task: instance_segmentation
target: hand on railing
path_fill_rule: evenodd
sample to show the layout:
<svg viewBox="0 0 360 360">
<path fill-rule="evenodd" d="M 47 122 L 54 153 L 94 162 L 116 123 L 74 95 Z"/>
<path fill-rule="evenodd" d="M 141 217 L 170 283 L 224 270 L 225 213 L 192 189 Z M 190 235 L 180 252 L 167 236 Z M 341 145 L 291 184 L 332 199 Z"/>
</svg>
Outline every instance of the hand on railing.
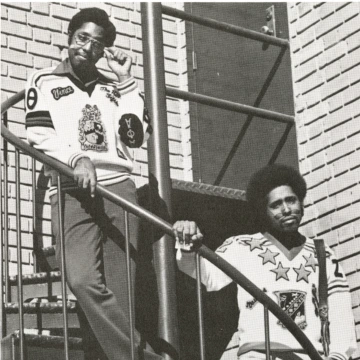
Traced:
<svg viewBox="0 0 360 360">
<path fill-rule="evenodd" d="M 193 250 L 194 246 L 196 247 L 201 246 L 202 238 L 203 240 L 203 235 L 195 222 L 186 220 L 182 220 L 176 222 L 173 226 L 174 233 L 176 241 L 175 247 L 177 250 L 176 258 L 179 260 L 181 259 L 181 250 L 189 251 Z"/>
<path fill-rule="evenodd" d="M 76 165 L 74 169 L 74 179 L 79 187 L 85 189 L 90 188 L 91 197 L 95 197 L 95 193 L 97 181 L 95 166 L 89 158 L 83 157 L 77 161 Z"/>
</svg>

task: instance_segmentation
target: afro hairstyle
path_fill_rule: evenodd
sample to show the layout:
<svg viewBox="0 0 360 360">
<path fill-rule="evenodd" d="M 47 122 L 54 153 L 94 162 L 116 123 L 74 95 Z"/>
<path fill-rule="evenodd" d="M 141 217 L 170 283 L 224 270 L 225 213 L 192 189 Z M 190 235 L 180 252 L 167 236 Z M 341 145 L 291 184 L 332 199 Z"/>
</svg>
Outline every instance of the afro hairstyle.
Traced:
<svg viewBox="0 0 360 360">
<path fill-rule="evenodd" d="M 289 166 L 278 164 L 275 164 L 266 166 L 253 174 L 248 184 L 246 195 L 249 206 L 259 214 L 263 212 L 266 202 L 266 198 L 269 193 L 270 192 L 277 187 L 286 185 L 290 186 L 301 202 L 305 199 L 307 188 L 305 180 L 297 170 Z"/>
<path fill-rule="evenodd" d="M 108 47 L 112 46 L 115 40 L 116 36 L 116 31 L 115 27 L 109 18 L 106 12 L 99 8 L 94 7 L 90 8 L 85 8 L 76 13 L 70 21 L 68 28 L 68 35 L 69 33 L 68 43 L 70 44 L 72 37 L 76 30 L 80 28 L 84 23 L 91 22 L 103 28 L 105 33 L 104 35 L 105 42 L 105 46 Z"/>
</svg>

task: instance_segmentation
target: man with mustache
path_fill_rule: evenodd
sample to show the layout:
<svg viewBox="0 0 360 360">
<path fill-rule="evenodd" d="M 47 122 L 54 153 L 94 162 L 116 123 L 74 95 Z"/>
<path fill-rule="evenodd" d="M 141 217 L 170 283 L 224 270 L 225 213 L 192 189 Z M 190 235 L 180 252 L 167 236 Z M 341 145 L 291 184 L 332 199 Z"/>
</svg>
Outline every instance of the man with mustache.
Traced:
<svg viewBox="0 0 360 360">
<path fill-rule="evenodd" d="M 314 240 L 305 237 L 298 231 L 304 212 L 303 202 L 307 191 L 305 180 L 295 169 L 282 165 L 271 165 L 260 170 L 252 176 L 247 189 L 247 199 L 258 221 L 260 232 L 252 235 L 240 235 L 229 238 L 215 251 L 261 289 L 286 312 L 304 332 L 323 357 L 335 360 L 347 360 L 356 349 L 355 330 L 349 288 L 343 272 L 332 250 L 325 245 L 326 260 L 329 333 L 329 338 L 325 335 L 323 344 L 320 317 L 322 309 L 319 305 L 319 263 Z M 265 359 L 265 342 L 263 306 L 238 285 L 238 304 L 240 312 L 238 330 L 232 340 L 232 346 L 228 346 L 229 350 L 224 352 L 222 360 L 247 359 Z M 308 358 L 290 332 L 270 313 L 270 335 L 272 356 L 287 359 Z M 201 281 L 209 291 L 216 291 L 231 283 L 231 279 L 211 263 L 202 258 L 201 263 Z M 177 221 L 173 227 L 177 239 L 193 245 L 202 240 L 203 236 L 196 223 L 189 221 Z M 194 253 L 183 251 L 178 263 L 179 269 L 194 278 L 196 274 Z M 323 355 L 326 350 L 328 355 Z"/>
<path fill-rule="evenodd" d="M 150 121 L 135 79 L 130 74 L 132 58 L 114 45 L 116 30 L 105 11 L 98 8 L 86 8 L 75 14 L 68 26 L 69 57 L 56 67 L 35 71 L 28 81 L 26 92 L 26 123 L 28 140 L 31 145 L 74 169 L 74 180 L 63 179 L 64 228 L 67 283 L 77 299 L 80 308 L 79 317 L 81 326 L 84 330 L 85 359 L 131 359 L 128 297 L 126 277 L 125 236 L 125 217 L 123 209 L 95 193 L 96 183 L 100 184 L 131 202 L 136 203 L 136 188 L 132 178 L 133 160 L 130 149 L 141 147 L 151 133 Z M 137 248 L 139 222 L 137 217 L 130 215 L 129 226 L 130 230 L 133 288 L 135 281 L 135 259 Z M 50 192 L 52 212 L 52 228 L 57 240 L 56 254 L 59 261 L 58 195 L 53 182 Z M 141 336 L 135 331 L 136 352 L 135 358 L 160 359 L 155 353 L 139 346 Z M 108 65 L 116 80 L 109 79 L 98 71 L 96 64 L 102 57 L 106 57 Z"/>
</svg>

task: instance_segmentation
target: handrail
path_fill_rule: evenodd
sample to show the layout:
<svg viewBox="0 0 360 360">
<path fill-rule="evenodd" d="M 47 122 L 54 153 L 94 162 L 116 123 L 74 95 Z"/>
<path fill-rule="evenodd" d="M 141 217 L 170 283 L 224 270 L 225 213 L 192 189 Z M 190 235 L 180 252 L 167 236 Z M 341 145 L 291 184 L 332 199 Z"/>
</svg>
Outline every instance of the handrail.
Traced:
<svg viewBox="0 0 360 360">
<path fill-rule="evenodd" d="M 281 321 L 297 340 L 301 346 L 305 349 L 312 360 L 322 360 L 322 358 L 314 346 L 302 331 L 291 318 L 288 314 L 287 314 L 268 296 L 234 267 L 217 254 L 203 244 L 195 250 L 203 257 L 215 265 L 227 275 L 236 283 L 245 289 L 251 295 L 264 305 Z M 122 207 L 126 210 L 158 227 L 170 236 L 174 236 L 172 225 L 147 210 L 124 199 L 120 196 L 113 193 L 104 187 L 96 184 L 96 192 L 113 203 Z M 1 123 L 1 131 L 2 135 L 8 142 L 28 155 L 48 165 L 64 175 L 73 178 L 73 169 L 55 159 L 48 156 L 32 147 L 25 142 L 21 140 L 7 129 L 8 128 Z M 12 106 L 24 98 L 24 92 L 23 90 L 1 104 L 1 115 L 5 112 Z"/>
<path fill-rule="evenodd" d="M 187 12 L 163 5 L 162 10 L 163 14 L 179 18 L 180 19 L 192 22 L 215 29 L 233 34 L 254 40 L 273 45 L 288 48 L 289 46 L 289 41 L 272 36 L 263 34 L 258 32 L 241 27 L 218 21 L 210 18 L 206 18 L 192 14 L 187 13 Z"/>
</svg>

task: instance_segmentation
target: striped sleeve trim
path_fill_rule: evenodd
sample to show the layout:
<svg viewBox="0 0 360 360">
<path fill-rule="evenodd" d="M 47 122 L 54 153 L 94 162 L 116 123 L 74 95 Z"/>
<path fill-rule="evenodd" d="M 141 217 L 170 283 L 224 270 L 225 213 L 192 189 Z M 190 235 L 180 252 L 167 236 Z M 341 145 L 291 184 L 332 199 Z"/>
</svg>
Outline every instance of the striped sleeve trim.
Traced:
<svg viewBox="0 0 360 360">
<path fill-rule="evenodd" d="M 82 158 L 88 157 L 88 156 L 82 153 L 76 153 L 72 155 L 71 155 L 68 161 L 68 165 L 72 168 L 75 168 L 77 161 L 81 159 Z"/>
<path fill-rule="evenodd" d="M 26 117 L 26 128 L 31 127 L 39 126 L 44 127 L 54 128 L 49 111 L 35 111 L 37 112 L 32 112 L 27 114 Z"/>
<path fill-rule="evenodd" d="M 137 88 L 137 84 L 134 78 L 135 77 L 131 77 L 125 81 L 118 84 L 117 83 L 117 88 L 121 95 L 124 95 L 132 91 Z"/>
<path fill-rule="evenodd" d="M 349 286 L 346 284 L 339 284 L 331 286 L 328 289 L 328 296 L 329 296 L 335 293 L 348 292 L 349 292 Z"/>
<path fill-rule="evenodd" d="M 334 352 L 332 352 L 329 354 L 329 358 L 335 360 L 347 360 L 347 357 L 340 353 Z"/>
</svg>

